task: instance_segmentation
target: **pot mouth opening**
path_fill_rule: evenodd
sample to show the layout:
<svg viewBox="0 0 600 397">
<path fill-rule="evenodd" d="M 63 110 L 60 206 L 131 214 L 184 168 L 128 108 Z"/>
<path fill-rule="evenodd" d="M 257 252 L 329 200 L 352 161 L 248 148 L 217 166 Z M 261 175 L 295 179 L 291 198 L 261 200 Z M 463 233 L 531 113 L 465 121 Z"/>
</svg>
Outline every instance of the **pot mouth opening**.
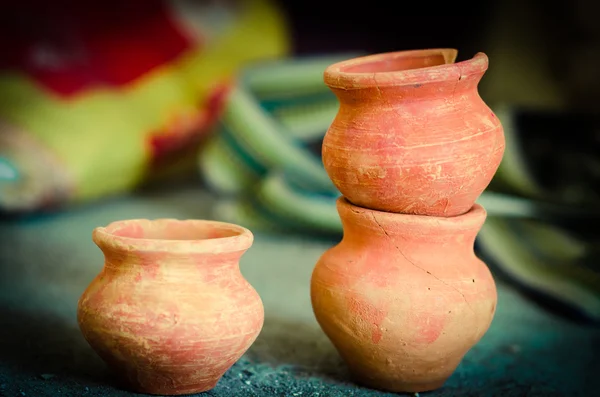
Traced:
<svg viewBox="0 0 600 397">
<path fill-rule="evenodd" d="M 187 252 L 218 250 L 222 252 L 246 249 L 252 244 L 253 236 L 249 230 L 241 226 L 223 222 L 204 220 L 153 219 L 133 219 L 113 222 L 105 227 L 99 227 L 94 230 L 93 239 L 100 246 L 110 246 L 117 249 L 122 248 L 129 250 L 154 251 L 189 251 Z"/>
<path fill-rule="evenodd" d="M 424 51 L 413 55 L 401 52 L 369 56 L 356 60 L 363 62 L 358 62 L 340 65 L 339 72 L 349 74 L 365 74 L 382 73 L 399 72 L 420 69 L 454 63 L 457 54 L 457 50 L 444 50 Z"/>
</svg>

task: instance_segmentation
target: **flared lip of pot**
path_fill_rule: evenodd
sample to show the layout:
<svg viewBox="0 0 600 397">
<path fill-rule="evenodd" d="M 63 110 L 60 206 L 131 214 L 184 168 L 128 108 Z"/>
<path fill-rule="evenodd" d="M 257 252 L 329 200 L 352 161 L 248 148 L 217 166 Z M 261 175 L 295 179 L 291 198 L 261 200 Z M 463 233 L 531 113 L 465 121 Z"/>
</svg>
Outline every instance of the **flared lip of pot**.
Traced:
<svg viewBox="0 0 600 397">
<path fill-rule="evenodd" d="M 342 196 L 337 199 L 337 207 L 341 217 L 347 219 L 351 222 L 363 221 L 364 223 L 379 227 L 386 224 L 391 225 L 400 225 L 410 228 L 417 228 L 425 230 L 430 229 L 437 232 L 444 233 L 451 233 L 456 231 L 473 229 L 481 227 L 485 221 L 487 213 L 482 205 L 475 203 L 471 209 L 465 213 L 461 215 L 446 217 L 426 215 L 418 215 L 399 213 L 393 213 L 370 209 L 357 206 L 348 201 L 349 200 Z"/>
<path fill-rule="evenodd" d="M 184 254 L 215 254 L 245 251 L 252 246 L 254 237 L 252 232 L 248 229 L 235 224 L 209 220 L 183 220 L 171 218 L 161 218 L 157 219 L 134 219 L 115 221 L 103 227 L 98 227 L 93 230 L 92 237 L 96 245 L 103 250 L 119 252 L 142 252 Z M 204 230 L 220 231 L 226 234 L 221 237 L 213 237 L 205 238 L 201 236 L 182 239 L 154 238 L 140 238 L 114 234 L 128 227 L 136 226 L 146 230 L 167 223 L 181 224 L 181 227 L 196 228 L 197 234 Z"/>
<path fill-rule="evenodd" d="M 324 82 L 331 88 L 348 90 L 372 87 L 379 87 L 411 85 L 445 81 L 460 80 L 469 75 L 482 74 L 487 70 L 489 62 L 487 55 L 482 52 L 478 52 L 471 59 L 455 63 L 459 51 L 451 48 L 439 48 L 435 49 L 413 50 L 391 52 L 369 55 L 338 62 L 327 67 L 324 73 Z M 411 69 L 403 69 L 388 71 L 348 72 L 347 70 L 354 67 L 405 58 L 434 56 L 441 55 L 444 60 L 443 64 Z"/>
</svg>

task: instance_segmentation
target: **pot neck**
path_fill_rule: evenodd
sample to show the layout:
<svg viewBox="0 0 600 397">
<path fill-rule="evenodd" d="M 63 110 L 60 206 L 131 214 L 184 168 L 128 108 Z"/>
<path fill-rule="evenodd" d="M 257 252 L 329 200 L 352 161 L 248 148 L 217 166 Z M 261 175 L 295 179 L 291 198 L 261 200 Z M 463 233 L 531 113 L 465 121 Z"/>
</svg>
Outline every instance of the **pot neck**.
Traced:
<svg viewBox="0 0 600 397">
<path fill-rule="evenodd" d="M 231 267 L 238 267 L 241 256 L 247 251 L 245 250 L 235 252 L 219 253 L 197 253 L 191 252 L 187 253 L 181 252 L 171 253 L 165 252 L 145 251 L 132 249 L 128 251 L 102 248 L 105 260 L 105 267 L 112 269 L 116 269 L 144 267 L 164 267 L 184 269 L 192 267 L 205 267 L 208 269 Z"/>
<path fill-rule="evenodd" d="M 466 214 L 448 218 L 427 216 L 390 213 L 372 210 L 354 206 L 343 197 L 338 199 L 337 206 L 344 230 L 344 240 L 354 245 L 376 245 L 381 247 L 386 246 L 392 249 L 397 249 L 400 245 L 415 250 L 455 251 L 460 250 L 472 251 L 475 239 L 486 218 L 486 212 L 478 203 Z"/>
</svg>

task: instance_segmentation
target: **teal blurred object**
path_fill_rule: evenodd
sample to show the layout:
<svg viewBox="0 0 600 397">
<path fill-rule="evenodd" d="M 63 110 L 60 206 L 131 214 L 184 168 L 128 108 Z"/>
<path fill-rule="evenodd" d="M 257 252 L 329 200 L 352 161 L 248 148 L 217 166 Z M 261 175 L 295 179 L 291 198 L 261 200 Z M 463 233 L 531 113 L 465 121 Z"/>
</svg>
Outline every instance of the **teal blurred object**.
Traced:
<svg viewBox="0 0 600 397">
<path fill-rule="evenodd" d="M 495 271 L 521 287 L 524 292 L 542 300 L 567 315 L 582 320 L 600 323 L 600 235 L 597 225 L 600 221 L 600 141 L 597 133 L 600 129 L 600 119 L 596 115 L 548 112 L 507 107 L 493 110 L 503 123 L 507 145 L 503 161 L 493 181 L 479 201 L 488 211 L 488 217 L 476 241 L 478 252 Z"/>
<path fill-rule="evenodd" d="M 498 276 L 503 276 L 527 292 L 581 319 L 600 322 L 600 277 L 598 233 L 592 228 L 580 227 L 600 220 L 600 173 L 586 173 L 588 169 L 600 169 L 598 142 L 589 136 L 600 123 L 581 116 L 551 114 L 507 107 L 493 110 L 504 124 L 507 145 L 504 159 L 491 185 L 477 201 L 487 209 L 488 218 L 477 239 L 476 249 Z M 327 176 L 321 161 L 321 144 L 326 131 L 336 115 L 339 105 L 337 99 L 323 82 L 323 72 L 328 65 L 358 54 L 344 54 L 336 56 L 285 60 L 256 65 L 243 71 L 232 93 L 216 134 L 199 157 L 200 170 L 208 186 L 222 198 L 217 206 L 217 217 L 257 230 L 341 236 L 342 229 L 335 202 L 339 194 Z M 565 145 L 564 131 L 568 128 L 578 128 L 579 146 Z M 562 164 L 563 168 L 549 167 L 549 157 Z M 550 176 L 543 173 L 552 168 Z"/>
<path fill-rule="evenodd" d="M 323 73 L 327 65 L 358 54 L 337 55 L 275 61 L 254 66 L 243 71 L 229 97 L 228 103 L 218 124 L 217 134 L 207 143 L 199 158 L 199 166 L 205 181 L 212 190 L 225 198 L 219 205 L 219 212 L 222 217 L 255 229 L 272 230 L 292 230 L 317 233 L 339 233 L 341 226 L 335 208 L 335 200 L 339 195 L 323 167 L 321 157 L 322 138 L 338 110 L 339 105 L 336 97 L 323 82 Z"/>
<path fill-rule="evenodd" d="M 16 181 L 20 179 L 19 173 L 17 169 L 11 162 L 4 158 L 0 156 L 0 183 L 4 181 L 5 182 L 11 182 Z"/>
</svg>

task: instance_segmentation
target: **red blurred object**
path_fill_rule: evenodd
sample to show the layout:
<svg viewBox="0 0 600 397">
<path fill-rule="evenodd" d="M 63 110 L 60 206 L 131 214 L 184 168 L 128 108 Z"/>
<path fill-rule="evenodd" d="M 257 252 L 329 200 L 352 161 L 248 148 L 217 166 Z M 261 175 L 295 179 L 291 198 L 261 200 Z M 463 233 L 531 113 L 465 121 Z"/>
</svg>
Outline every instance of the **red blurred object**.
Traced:
<svg viewBox="0 0 600 397">
<path fill-rule="evenodd" d="M 180 29 L 172 18 L 166 3 L 160 0 L 138 0 L 123 2 L 112 0 L 100 2 L 83 2 L 68 0 L 62 0 L 49 3 L 38 1 L 13 4 L 4 7 L 0 17 L 0 68 L 25 73 L 46 88 L 61 96 L 71 96 L 83 90 L 98 86 L 120 86 L 126 84 L 157 67 L 174 59 L 189 48 L 198 45 Z M 35 10 L 31 11 L 28 6 L 35 3 Z"/>
</svg>

